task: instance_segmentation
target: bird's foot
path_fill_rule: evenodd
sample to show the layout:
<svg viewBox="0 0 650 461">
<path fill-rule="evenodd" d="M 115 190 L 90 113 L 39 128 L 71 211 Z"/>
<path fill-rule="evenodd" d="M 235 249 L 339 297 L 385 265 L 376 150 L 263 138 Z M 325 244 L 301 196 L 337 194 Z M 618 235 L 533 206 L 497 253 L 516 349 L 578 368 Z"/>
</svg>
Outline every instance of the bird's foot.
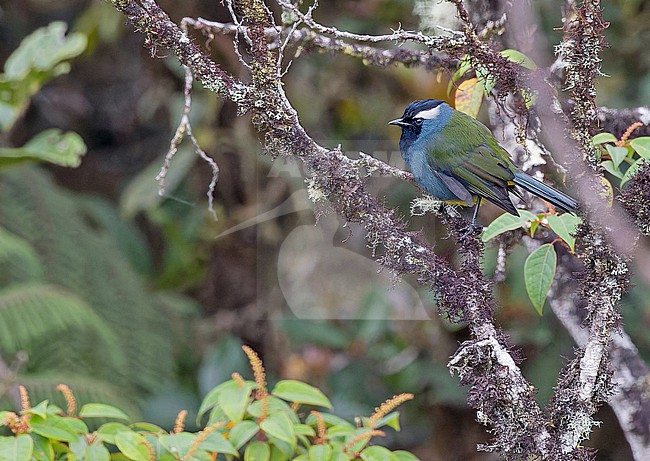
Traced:
<svg viewBox="0 0 650 461">
<path fill-rule="evenodd" d="M 459 238 L 459 240 L 463 240 L 467 238 L 468 236 L 476 234 L 476 236 L 480 235 L 484 229 L 483 226 L 480 226 L 473 223 L 471 223 L 465 229 L 462 233 Z"/>
</svg>

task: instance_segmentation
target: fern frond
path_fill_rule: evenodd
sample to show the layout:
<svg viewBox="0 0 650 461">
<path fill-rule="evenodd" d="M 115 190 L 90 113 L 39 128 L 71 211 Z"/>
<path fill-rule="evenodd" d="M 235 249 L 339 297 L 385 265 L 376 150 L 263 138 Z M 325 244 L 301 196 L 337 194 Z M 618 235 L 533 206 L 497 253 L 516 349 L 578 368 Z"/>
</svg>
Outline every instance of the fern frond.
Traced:
<svg viewBox="0 0 650 461">
<path fill-rule="evenodd" d="M 56 186 L 45 173 L 34 168 L 17 168 L 0 174 L 0 195 L 2 202 L 0 209 L 0 225 L 30 243 L 44 266 L 46 280 L 53 285 L 64 288 L 86 302 L 117 337 L 125 364 L 113 378 L 140 391 L 153 391 L 159 388 L 173 376 L 175 338 L 171 320 L 166 315 L 152 289 L 124 255 L 125 244 L 120 239 L 129 239 L 136 247 L 142 243 L 126 227 L 117 232 L 106 227 L 106 217 L 99 219 L 102 207 L 95 207 L 91 213 L 87 203 L 82 206 L 76 196 Z M 85 349 L 92 350 L 96 342 L 92 335 L 82 336 L 79 329 L 71 329 L 69 335 L 76 342 L 75 349 L 82 349 L 80 341 L 86 340 Z M 58 342 L 51 351 L 57 359 L 76 367 L 75 355 L 66 356 L 64 343 Z M 29 351 L 31 359 L 29 365 L 50 366 L 45 357 L 47 350 Z M 105 376 L 106 372 L 95 366 L 88 371 Z M 23 328 L 28 321 L 22 320 Z M 5 269 L 0 265 L 0 274 Z"/>
<path fill-rule="evenodd" d="M 36 253 L 33 248 L 27 241 L 8 231 L 0 226 L 0 265 L 3 269 L 0 273 L 0 286 L 5 286 L 12 282 L 22 282 L 32 280 L 43 280 L 44 274 L 44 269 Z"/>
<path fill-rule="evenodd" d="M 32 344 L 40 338 L 54 338 L 66 330 L 75 328 L 90 329 L 96 333 L 96 338 L 106 347 L 113 347 L 118 344 L 118 340 L 103 320 L 82 300 L 68 291 L 56 286 L 44 284 L 26 283 L 28 284 L 15 284 L 0 290 L 0 350 L 4 353 L 13 353 L 22 349 L 29 349 Z"/>
</svg>

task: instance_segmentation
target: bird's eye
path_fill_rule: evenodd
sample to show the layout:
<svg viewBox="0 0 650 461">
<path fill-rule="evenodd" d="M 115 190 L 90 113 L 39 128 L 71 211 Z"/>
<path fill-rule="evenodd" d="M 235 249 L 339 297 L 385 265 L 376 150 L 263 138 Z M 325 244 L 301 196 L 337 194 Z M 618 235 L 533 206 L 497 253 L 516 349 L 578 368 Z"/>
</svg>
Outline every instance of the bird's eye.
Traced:
<svg viewBox="0 0 650 461">
<path fill-rule="evenodd" d="M 416 126 L 421 126 L 423 122 L 423 119 L 421 118 L 416 118 L 413 120 L 413 124 Z"/>
</svg>

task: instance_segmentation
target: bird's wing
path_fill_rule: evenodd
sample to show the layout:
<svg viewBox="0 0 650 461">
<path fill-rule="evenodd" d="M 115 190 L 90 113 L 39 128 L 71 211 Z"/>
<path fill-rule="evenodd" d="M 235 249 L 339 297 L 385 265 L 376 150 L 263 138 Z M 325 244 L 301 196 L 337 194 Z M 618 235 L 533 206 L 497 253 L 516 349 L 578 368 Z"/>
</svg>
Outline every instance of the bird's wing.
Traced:
<svg viewBox="0 0 650 461">
<path fill-rule="evenodd" d="M 468 206 L 473 206 L 474 202 L 472 193 L 457 179 L 451 175 L 438 171 L 432 170 L 433 174 L 444 183 L 447 187 L 459 200 L 463 202 Z"/>
<path fill-rule="evenodd" d="M 487 127 L 478 121 L 459 111 L 454 111 L 448 124 L 442 128 L 437 136 L 430 137 L 428 148 L 428 162 L 432 169 L 457 180 L 473 195 L 481 196 L 514 215 L 518 214 L 508 195 L 508 190 L 511 185 L 517 168 L 511 161 L 508 153 L 499 144 Z"/>
<path fill-rule="evenodd" d="M 457 179 L 472 194 L 481 196 L 512 214 L 519 215 L 509 197 L 508 193 L 515 173 L 510 169 L 507 161 L 490 147 L 482 145 L 474 148 L 457 157 L 443 172 Z"/>
</svg>

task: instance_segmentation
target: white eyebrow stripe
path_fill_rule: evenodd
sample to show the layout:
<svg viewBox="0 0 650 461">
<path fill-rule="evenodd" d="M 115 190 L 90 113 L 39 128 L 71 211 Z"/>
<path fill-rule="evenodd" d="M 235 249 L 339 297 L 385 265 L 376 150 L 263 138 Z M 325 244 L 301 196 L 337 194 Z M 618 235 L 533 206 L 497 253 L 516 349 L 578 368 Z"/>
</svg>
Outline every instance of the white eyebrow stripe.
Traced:
<svg viewBox="0 0 650 461">
<path fill-rule="evenodd" d="M 440 110 L 440 106 L 438 106 L 431 109 L 421 111 L 414 115 L 413 118 L 432 119 L 436 118 L 439 114 Z"/>
</svg>

